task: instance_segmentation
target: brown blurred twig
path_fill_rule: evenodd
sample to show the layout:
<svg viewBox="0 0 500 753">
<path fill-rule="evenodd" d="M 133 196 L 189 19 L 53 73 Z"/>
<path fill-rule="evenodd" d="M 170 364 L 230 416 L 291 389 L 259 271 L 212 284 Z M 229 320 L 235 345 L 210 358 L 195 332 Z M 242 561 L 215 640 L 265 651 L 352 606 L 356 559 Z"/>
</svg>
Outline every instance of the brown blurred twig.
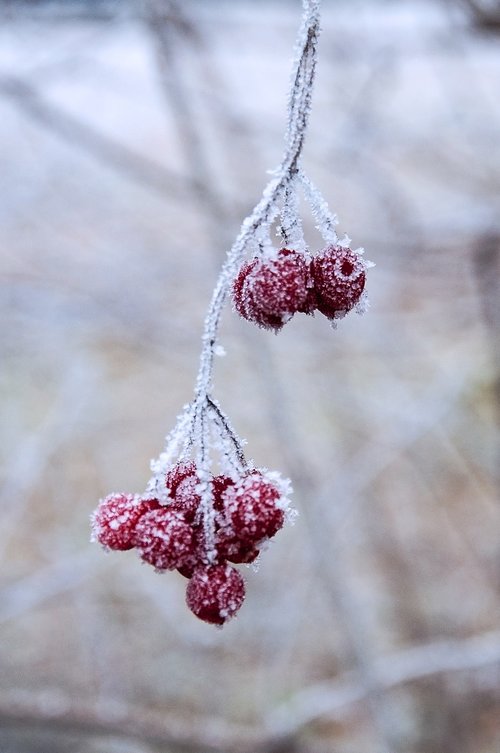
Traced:
<svg viewBox="0 0 500 753">
<path fill-rule="evenodd" d="M 460 4 L 468 11 L 475 24 L 480 28 L 492 31 L 500 30 L 500 3 L 493 4 L 492 1 L 486 4 L 480 0 L 459 0 Z"/>
<path fill-rule="evenodd" d="M 297 692 L 286 702 L 271 710 L 258 727 L 238 725 L 213 716 L 185 719 L 175 715 L 137 709 L 124 703 L 101 699 L 97 705 L 80 700 L 75 702 L 58 690 L 36 693 L 12 692 L 7 695 L 0 694 L 0 723 L 41 726 L 51 729 L 89 735 L 103 734 L 133 738 L 163 746 L 173 745 L 197 753 L 201 750 L 222 753 L 276 753 L 292 750 L 294 741 L 305 726 L 323 716 L 342 718 L 353 705 L 366 700 L 369 691 L 356 672 L 349 672 L 334 681 L 312 685 Z M 500 663 L 500 632 L 496 631 L 467 639 L 452 641 L 438 641 L 406 649 L 377 659 L 375 665 L 380 688 L 387 691 L 397 686 L 442 673 L 469 672 Z"/>
<path fill-rule="evenodd" d="M 0 95 L 14 103 L 18 108 L 39 125 L 53 133 L 76 149 L 80 149 L 103 165 L 110 167 L 129 179 L 173 200 L 184 200 L 198 187 L 189 180 L 177 175 L 150 159 L 137 153 L 56 105 L 50 102 L 31 84 L 19 77 L 0 75 Z"/>
<path fill-rule="evenodd" d="M 200 209 L 209 231 L 209 241 L 217 255 L 217 260 L 221 258 L 221 251 L 230 245 L 232 238 L 228 229 L 232 223 L 237 228 L 238 219 L 223 200 L 218 188 L 219 181 L 214 176 L 199 127 L 197 114 L 193 112 L 192 103 L 185 86 L 185 75 L 176 46 L 185 39 L 196 39 L 198 55 L 203 53 L 203 48 L 198 31 L 183 11 L 179 3 L 172 0 L 143 0 L 144 14 L 145 21 L 150 31 L 155 47 L 160 87 L 169 111 L 174 115 L 178 135 L 193 187 L 193 194 L 190 198 Z"/>
<path fill-rule="evenodd" d="M 97 565 L 93 551 L 86 550 L 71 557 L 63 558 L 17 581 L 12 585 L 0 590 L 0 623 L 9 620 L 14 619 L 64 592 L 71 590 L 80 585 L 91 575 L 93 567 Z"/>
<path fill-rule="evenodd" d="M 478 238 L 473 253 L 473 262 L 480 299 L 481 308 L 491 347 L 491 352 L 494 371 L 494 385 L 498 414 L 498 425 L 500 429 L 500 299 L 498 282 L 500 278 L 500 234 L 491 232 L 485 234 Z"/>
<path fill-rule="evenodd" d="M 69 437 L 78 423 L 83 419 L 83 412 L 87 407 L 98 379 L 98 371 L 85 355 L 69 361 L 58 389 L 58 393 L 42 425 L 27 436 L 13 452 L 0 491 L 0 509 L 2 513 L 2 536 L 0 540 L 0 561 L 8 547 L 11 536 L 29 505 L 31 492 L 39 481 L 50 459 Z"/>
<path fill-rule="evenodd" d="M 184 719 L 174 715 L 141 708 L 116 701 L 100 699 L 98 704 L 84 702 L 81 698 L 76 702 L 61 692 L 56 690 L 39 693 L 10 693 L 6 696 L 0 695 L 0 725 L 40 726 L 56 731 L 88 736 L 107 735 L 138 740 L 163 747 L 180 749 L 190 753 L 205 751 L 212 753 L 278 753 L 279 745 L 275 748 L 269 739 L 259 731 L 234 724 L 222 719 L 210 717 Z"/>
<path fill-rule="evenodd" d="M 473 266 L 476 278 L 480 301 L 480 305 L 490 347 L 491 361 L 493 369 L 492 388 L 495 406 L 497 435 L 493 463 L 493 473 L 498 487 L 500 483 L 500 298 L 498 282 L 500 278 L 500 233 L 485 233 L 479 238 L 473 251 Z M 500 571 L 497 576 L 500 582 Z"/>
<path fill-rule="evenodd" d="M 374 667 L 380 688 L 387 691 L 396 686 L 441 673 L 469 671 L 500 663 L 500 631 L 495 631 L 467 639 L 435 641 L 421 646 L 415 646 L 375 660 Z M 280 730 L 282 734 L 296 734 L 302 726 L 324 715 L 341 717 L 349 706 L 366 698 L 366 688 L 356 682 L 355 673 L 330 682 L 320 683 L 300 690 L 286 702 L 272 711 L 267 721 L 268 727 Z"/>
</svg>

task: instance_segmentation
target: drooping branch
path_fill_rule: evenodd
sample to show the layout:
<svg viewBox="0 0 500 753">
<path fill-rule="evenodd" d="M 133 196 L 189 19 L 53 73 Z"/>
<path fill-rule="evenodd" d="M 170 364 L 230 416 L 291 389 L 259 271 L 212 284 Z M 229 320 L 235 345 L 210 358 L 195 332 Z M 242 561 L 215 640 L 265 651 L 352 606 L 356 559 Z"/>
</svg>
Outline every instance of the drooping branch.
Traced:
<svg viewBox="0 0 500 753">
<path fill-rule="evenodd" d="M 255 236 L 261 225 L 271 222 L 273 218 L 272 214 L 287 184 L 295 174 L 302 151 L 308 122 L 317 55 L 317 43 L 319 31 L 319 0 L 303 0 L 304 14 L 297 42 L 297 54 L 289 97 L 289 106 L 285 153 L 282 162 L 275 172 L 275 176 L 268 184 L 264 191 L 261 199 L 252 212 L 244 221 L 237 237 L 227 256 L 214 291 L 205 321 L 205 328 L 202 340 L 203 344 L 196 387 L 196 401 L 203 403 L 211 387 L 212 372 L 214 353 L 221 313 L 228 295 L 229 287 L 242 260 L 249 242 Z"/>
</svg>

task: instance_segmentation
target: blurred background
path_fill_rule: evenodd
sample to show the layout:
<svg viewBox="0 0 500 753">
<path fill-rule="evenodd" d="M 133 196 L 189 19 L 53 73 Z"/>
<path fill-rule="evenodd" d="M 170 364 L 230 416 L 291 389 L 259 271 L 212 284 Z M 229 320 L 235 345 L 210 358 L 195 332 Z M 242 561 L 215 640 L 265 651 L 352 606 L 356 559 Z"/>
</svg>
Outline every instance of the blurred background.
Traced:
<svg viewBox="0 0 500 753">
<path fill-rule="evenodd" d="M 227 306 L 220 339 L 228 354 L 217 361 L 216 394 L 257 464 L 279 469 L 292 478 L 300 517 L 264 552 L 258 573 L 245 569 L 248 597 L 238 617 L 221 631 L 196 620 L 184 605 L 185 580 L 178 574 L 157 575 L 132 553 L 108 554 L 89 542 L 88 518 L 99 498 L 112 491 L 141 491 L 175 417 L 192 395 L 205 310 L 226 252 L 282 154 L 291 54 L 300 15 L 299 0 L 55 2 L 4 0 L 0 6 L 0 315 L 1 325 L 0 753 L 498 753 L 500 749 L 500 513 L 498 504 L 500 393 L 500 5 L 497 0 L 324 0 L 320 58 L 304 166 L 340 218 L 340 225 L 378 266 L 369 273 L 370 311 L 361 318 L 352 313 L 334 332 L 324 317 L 296 316 L 276 338 L 237 318 Z M 309 212 L 302 208 L 310 248 L 321 247 Z"/>
</svg>

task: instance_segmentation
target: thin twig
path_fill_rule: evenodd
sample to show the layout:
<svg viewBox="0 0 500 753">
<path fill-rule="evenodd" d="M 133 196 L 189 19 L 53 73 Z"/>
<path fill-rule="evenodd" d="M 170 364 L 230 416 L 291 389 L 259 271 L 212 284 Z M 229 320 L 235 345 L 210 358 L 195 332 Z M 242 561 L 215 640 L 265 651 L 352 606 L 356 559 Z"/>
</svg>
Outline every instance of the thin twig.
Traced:
<svg viewBox="0 0 500 753">
<path fill-rule="evenodd" d="M 241 467 L 246 468 L 247 464 L 241 445 L 240 441 L 239 441 L 235 432 L 231 426 L 227 417 L 222 411 L 218 404 L 209 396 L 207 396 L 207 401 L 208 405 L 212 410 L 220 427 L 231 442 L 234 451 Z"/>
</svg>

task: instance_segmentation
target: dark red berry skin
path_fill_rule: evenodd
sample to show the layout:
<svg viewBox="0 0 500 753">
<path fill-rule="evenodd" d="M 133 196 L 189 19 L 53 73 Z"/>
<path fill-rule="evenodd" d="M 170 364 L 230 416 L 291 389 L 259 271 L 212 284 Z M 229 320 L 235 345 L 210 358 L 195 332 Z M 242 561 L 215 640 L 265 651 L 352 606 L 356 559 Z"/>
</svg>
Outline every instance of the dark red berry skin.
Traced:
<svg viewBox="0 0 500 753">
<path fill-rule="evenodd" d="M 193 562 L 193 563 L 189 562 L 176 569 L 184 578 L 190 579 L 192 576 L 196 568 L 204 563 Z"/>
<path fill-rule="evenodd" d="M 260 541 L 274 536 L 284 523 L 284 511 L 277 504 L 280 497 L 279 490 L 256 470 L 242 479 L 239 484 L 229 488 L 223 495 L 226 517 L 229 529 L 236 539 L 252 547 Z"/>
<path fill-rule="evenodd" d="M 216 532 L 216 539 L 215 544 L 217 556 L 214 564 L 225 564 L 227 561 L 235 564 L 250 564 L 257 558 L 260 552 L 256 546 L 240 539 L 233 533 L 220 530 Z M 203 536 L 202 527 L 192 529 L 196 540 L 193 554 L 182 566 L 177 569 L 180 574 L 189 579 L 197 568 L 207 564 L 205 549 L 203 545 Z"/>
<path fill-rule="evenodd" d="M 101 500 L 91 519 L 92 531 L 92 537 L 108 549 L 123 551 L 132 549 L 135 545 L 135 529 L 142 516 L 148 512 L 159 508 L 160 504 L 156 499 L 144 500 L 137 495 L 131 494 L 112 494 Z"/>
<path fill-rule="evenodd" d="M 192 461 L 187 462 L 178 463 L 167 472 L 165 481 L 167 489 L 172 500 L 170 507 L 184 513 L 188 522 L 193 522 L 200 503 L 200 497 L 195 488 L 199 482 L 196 469 L 196 464 Z"/>
<path fill-rule="evenodd" d="M 171 488 L 175 488 L 175 495 L 173 501 L 167 508 L 182 512 L 187 522 L 191 524 L 193 539 L 193 548 L 190 557 L 177 569 L 185 577 L 190 578 L 197 567 L 207 563 L 202 520 L 196 520 L 196 515 L 200 502 L 200 498 L 198 494 L 193 493 L 194 485 L 190 490 L 189 483 L 198 483 L 194 463 L 190 463 L 190 468 L 181 469 L 182 480 L 176 485 L 172 484 Z M 234 485 L 234 481 L 229 477 L 224 475 L 219 475 L 212 478 L 211 484 L 214 508 L 218 514 L 215 522 L 216 530 L 216 537 L 219 529 L 224 520 L 222 513 L 223 509 L 222 496 L 226 489 Z M 216 538 L 217 557 L 215 561 L 219 564 L 226 561 L 226 549 L 222 550 Z M 236 552 L 236 556 L 247 557 L 247 553 L 238 555 L 237 548 L 234 544 L 230 550 Z"/>
<path fill-rule="evenodd" d="M 243 264 L 239 271 L 237 276 L 234 281 L 232 291 L 234 308 L 242 317 L 251 321 L 251 314 L 248 308 L 249 298 L 245 292 L 248 277 L 259 263 L 260 259 L 257 256 L 250 261 Z"/>
<path fill-rule="evenodd" d="M 314 281 L 316 304 L 317 309 L 330 319 L 349 311 L 357 304 L 363 292 L 365 284 L 365 266 L 361 258 L 349 248 L 330 246 L 314 257 L 311 262 L 311 274 Z"/>
<path fill-rule="evenodd" d="M 223 508 L 223 504 L 222 497 L 224 493 L 229 487 L 234 486 L 234 481 L 230 477 L 223 475 L 219 475 L 212 478 L 212 489 L 214 504 L 214 509 L 220 512 Z"/>
<path fill-rule="evenodd" d="M 179 463 L 166 473 L 166 485 L 172 500 L 169 507 L 183 512 L 188 522 L 193 523 L 201 501 L 200 494 L 195 490 L 199 482 L 195 463 L 191 461 L 186 463 Z M 219 475 L 211 479 L 214 507 L 217 511 L 222 509 L 221 495 L 234 482 L 229 476 Z"/>
<path fill-rule="evenodd" d="M 191 524 L 191 528 L 193 537 L 193 542 L 191 554 L 181 566 L 177 568 L 178 572 L 188 579 L 192 576 L 195 570 L 199 567 L 208 564 L 207 560 L 204 531 L 202 522 L 195 524 Z"/>
<path fill-rule="evenodd" d="M 135 536 L 135 545 L 142 559 L 152 565 L 159 570 L 172 570 L 184 566 L 194 554 L 194 537 L 192 528 L 186 520 L 185 516 L 181 512 L 174 510 L 169 506 L 154 510 L 142 516 L 136 527 Z"/>
<path fill-rule="evenodd" d="M 313 285 L 308 262 L 304 254 L 288 249 L 281 249 L 275 259 L 255 258 L 243 265 L 233 284 L 233 300 L 236 311 L 244 318 L 255 323 L 264 328 L 279 331 L 296 312 L 310 313 L 314 308 L 311 292 Z"/>
<path fill-rule="evenodd" d="M 235 564 L 250 564 L 257 558 L 260 552 L 258 548 L 252 543 L 248 543 L 234 534 L 221 531 L 217 537 L 216 543 L 217 551 L 221 561 L 226 560 Z"/>
<path fill-rule="evenodd" d="M 189 609 L 200 619 L 211 624 L 222 625 L 234 616 L 241 606 L 245 597 L 245 585 L 242 577 L 237 570 L 226 564 L 215 565 L 198 567 L 193 574 L 187 586 L 186 593 L 186 602 Z"/>
<path fill-rule="evenodd" d="M 171 496 L 175 497 L 177 489 L 180 483 L 186 478 L 193 475 L 196 475 L 196 466 L 194 462 L 195 461 L 179 462 L 167 472 L 165 479 L 166 486 Z"/>
</svg>

